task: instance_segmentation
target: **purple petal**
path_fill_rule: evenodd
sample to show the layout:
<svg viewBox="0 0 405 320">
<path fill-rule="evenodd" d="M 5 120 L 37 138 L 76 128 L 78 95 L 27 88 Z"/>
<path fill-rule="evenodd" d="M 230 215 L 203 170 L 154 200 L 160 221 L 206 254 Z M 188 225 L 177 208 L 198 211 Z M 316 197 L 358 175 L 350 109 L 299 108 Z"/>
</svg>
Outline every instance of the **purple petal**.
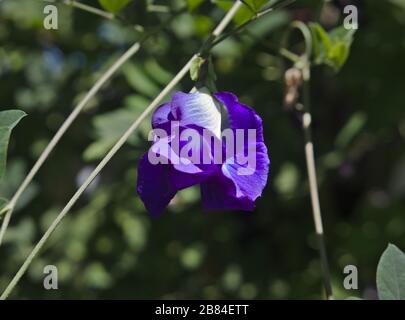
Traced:
<svg viewBox="0 0 405 320">
<path fill-rule="evenodd" d="M 235 187 L 231 180 L 218 176 L 218 177 L 210 179 L 206 182 L 201 184 L 201 192 L 203 205 L 204 209 L 209 210 L 237 210 L 252 211 L 254 208 L 254 202 L 246 197 L 237 198 L 235 195 Z"/>
<path fill-rule="evenodd" d="M 155 216 L 159 215 L 171 201 L 177 191 L 201 183 L 201 188 L 203 204 L 206 209 L 226 209 L 250 211 L 254 209 L 254 202 L 262 193 L 267 181 L 270 162 L 264 142 L 261 118 L 249 107 L 240 103 L 235 95 L 225 92 L 216 93 L 215 97 L 224 105 L 227 111 L 229 127 L 234 133 L 234 140 L 242 128 L 243 142 L 227 155 L 225 151 L 226 145 L 221 142 L 221 115 L 220 108 L 211 96 L 203 93 L 186 94 L 178 91 L 173 97 L 171 102 L 160 106 L 155 112 L 152 118 L 152 128 L 166 129 L 168 137 L 156 140 L 149 151 L 168 161 L 164 164 L 153 165 L 148 158 L 148 154 L 144 155 L 138 169 L 138 184 L 137 189 L 146 208 Z M 226 157 L 223 163 L 213 164 L 213 146 L 216 142 L 221 152 Z M 194 128 L 199 139 L 193 140 L 188 134 L 188 130 Z M 203 129 L 209 129 L 214 139 L 206 138 Z M 206 154 L 206 149 L 210 150 L 208 164 L 202 163 Z M 178 149 L 176 144 L 177 138 L 186 136 L 186 140 L 180 139 Z M 177 126 L 172 127 L 171 119 L 178 121 Z M 248 135 L 249 129 L 254 129 L 255 136 Z M 186 146 L 187 153 L 183 153 Z"/>
<path fill-rule="evenodd" d="M 159 216 L 167 206 L 175 195 L 177 190 L 174 189 L 170 182 L 169 175 L 170 166 L 166 165 L 152 165 L 149 161 L 146 153 L 142 158 L 139 164 L 138 169 L 137 191 L 141 198 L 147 210 L 154 216 Z"/>
<path fill-rule="evenodd" d="M 161 138 L 154 143 L 147 154 L 144 155 L 138 168 L 138 183 L 137 190 L 148 211 L 155 216 L 160 215 L 171 200 L 179 190 L 204 182 L 211 177 L 214 171 L 218 171 L 217 166 L 213 164 L 194 163 L 187 158 L 183 158 L 173 146 L 173 139 L 177 138 L 175 134 L 165 138 Z M 192 141 L 192 146 L 197 153 L 199 158 L 201 158 L 202 147 L 205 145 L 202 138 L 199 145 Z M 165 163 L 152 164 L 148 156 L 157 156 Z M 191 128 L 180 127 L 177 135 Z M 180 151 L 187 142 L 180 142 L 179 149 Z M 203 132 L 201 127 L 200 130 L 195 132 Z"/>
<path fill-rule="evenodd" d="M 249 211 L 253 211 L 255 201 L 261 194 L 267 182 L 270 162 L 266 152 L 256 152 L 256 162 L 254 166 L 249 167 L 248 163 L 243 165 L 239 164 L 235 158 L 229 159 L 222 165 L 221 174 L 201 184 L 202 200 L 205 208 L 218 210 L 223 209 L 232 209 Z M 239 170 L 242 169 L 251 169 L 252 174 L 240 174 Z"/>
<path fill-rule="evenodd" d="M 219 92 L 213 95 L 227 108 L 229 125 L 231 129 L 257 129 L 257 142 L 263 142 L 263 137 L 262 120 L 255 112 L 252 108 L 239 102 L 237 97 L 233 94 L 229 92 Z"/>
<path fill-rule="evenodd" d="M 169 121 L 169 115 L 171 111 L 171 105 L 170 103 L 166 103 L 161 105 L 160 105 L 155 111 L 152 116 L 152 128 L 158 128 Z"/>
<path fill-rule="evenodd" d="M 202 171 L 198 174 L 190 174 L 176 170 L 173 165 L 160 164 L 152 165 L 148 159 L 147 153 L 145 154 L 141 160 L 138 169 L 138 174 L 137 191 L 141 198 L 147 210 L 154 216 L 159 216 L 164 210 L 178 191 L 203 182 L 207 180 L 212 174 Z"/>
<path fill-rule="evenodd" d="M 252 201 L 254 201 L 261 195 L 263 190 L 266 185 L 269 171 L 270 162 L 267 153 L 258 151 L 260 152 L 256 152 L 254 164 L 248 162 L 242 165 L 237 160 L 237 156 L 226 161 L 222 167 L 222 171 L 223 175 L 234 182 L 236 194 L 235 193 L 236 198 L 246 197 Z M 265 147 L 263 143 L 263 150 Z"/>
<path fill-rule="evenodd" d="M 234 209 L 253 210 L 254 206 L 254 202 L 261 194 L 267 182 L 270 162 L 264 142 L 263 134 L 262 121 L 260 117 L 249 107 L 238 102 L 238 100 L 234 94 L 222 92 L 215 95 L 217 99 L 223 103 L 228 112 L 229 125 L 232 130 L 244 129 L 245 142 L 239 151 L 235 149 L 235 154 L 227 159 L 221 168 L 221 173 L 214 179 L 202 185 L 202 192 L 204 204 L 209 208 L 224 209 L 229 208 Z M 256 139 L 248 139 L 247 129 L 256 129 Z"/>
</svg>

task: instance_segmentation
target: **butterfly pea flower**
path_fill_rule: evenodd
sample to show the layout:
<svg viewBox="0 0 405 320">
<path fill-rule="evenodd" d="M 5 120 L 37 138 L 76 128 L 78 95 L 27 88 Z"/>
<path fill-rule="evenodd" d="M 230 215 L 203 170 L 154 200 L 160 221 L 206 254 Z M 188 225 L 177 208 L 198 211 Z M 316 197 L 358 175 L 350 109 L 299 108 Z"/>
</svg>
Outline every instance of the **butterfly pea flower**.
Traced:
<svg viewBox="0 0 405 320">
<path fill-rule="evenodd" d="M 177 92 L 173 95 L 171 101 L 158 107 L 152 117 L 152 131 L 150 138 L 153 142 L 152 146 L 142 158 L 138 167 L 137 191 L 148 211 L 154 216 L 159 216 L 168 205 L 178 191 L 194 185 L 200 185 L 203 208 L 210 210 L 235 210 L 252 211 L 267 182 L 270 163 L 267 149 L 264 142 L 262 121 L 252 108 L 241 103 L 234 94 L 227 92 L 219 92 L 213 95 L 196 91 L 192 93 Z"/>
</svg>

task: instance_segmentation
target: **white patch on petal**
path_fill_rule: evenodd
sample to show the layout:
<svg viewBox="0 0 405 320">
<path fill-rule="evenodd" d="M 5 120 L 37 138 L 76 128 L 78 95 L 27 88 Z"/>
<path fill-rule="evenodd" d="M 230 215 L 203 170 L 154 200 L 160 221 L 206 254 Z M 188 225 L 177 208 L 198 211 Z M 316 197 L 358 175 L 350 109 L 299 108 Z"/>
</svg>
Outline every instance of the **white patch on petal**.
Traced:
<svg viewBox="0 0 405 320">
<path fill-rule="evenodd" d="M 212 131 L 216 137 L 221 138 L 221 116 L 220 105 L 215 101 L 211 95 L 204 93 L 197 92 L 188 94 L 182 93 L 177 93 L 173 100 L 172 105 L 174 107 L 173 112 L 177 115 L 181 125 L 183 126 L 192 125 L 197 125 Z"/>
</svg>

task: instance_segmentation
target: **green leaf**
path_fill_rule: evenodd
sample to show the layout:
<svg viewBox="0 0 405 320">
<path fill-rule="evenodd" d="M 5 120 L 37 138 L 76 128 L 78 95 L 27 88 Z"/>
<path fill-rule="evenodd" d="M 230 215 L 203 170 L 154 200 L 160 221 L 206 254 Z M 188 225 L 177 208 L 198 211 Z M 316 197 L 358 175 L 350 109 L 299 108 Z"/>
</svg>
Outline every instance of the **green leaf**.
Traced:
<svg viewBox="0 0 405 320">
<path fill-rule="evenodd" d="M 192 62 L 191 64 L 190 71 L 190 76 L 193 81 L 197 81 L 199 79 L 200 75 L 200 70 L 205 61 L 204 59 L 200 57 L 196 57 Z"/>
<path fill-rule="evenodd" d="M 341 130 L 338 135 L 336 139 L 336 146 L 341 149 L 347 147 L 354 138 L 363 128 L 366 123 L 367 119 L 367 115 L 363 112 L 355 112 L 350 118 L 346 124 Z"/>
<path fill-rule="evenodd" d="M 377 285 L 378 293 L 380 300 L 405 300 L 405 254 L 399 249 L 395 245 L 389 244 L 387 248 L 381 257 L 377 269 Z"/>
<path fill-rule="evenodd" d="M 187 4 L 189 11 L 192 11 L 198 8 L 204 1 L 205 0 L 187 0 Z"/>
<path fill-rule="evenodd" d="M 99 0 L 100 5 L 106 10 L 114 14 L 118 12 L 126 6 L 132 0 Z"/>
<path fill-rule="evenodd" d="M 350 52 L 350 48 L 352 43 L 355 30 L 347 30 L 343 27 L 336 28 L 327 33 L 322 26 L 317 23 L 310 23 L 309 26 L 311 30 L 313 43 L 313 56 L 315 64 L 324 64 L 332 67 L 335 71 L 339 71 L 346 62 Z"/>
<path fill-rule="evenodd" d="M 5 111 L 1 111 L 0 114 L 0 181 L 5 173 L 6 166 L 7 152 L 10 135 L 12 130 L 22 118 L 26 115 L 23 111 L 17 110 L 9 110 Z"/>
<path fill-rule="evenodd" d="M 160 91 L 159 87 L 144 70 L 144 67 L 138 64 L 128 62 L 125 67 L 122 71 L 128 82 L 132 87 L 140 93 L 151 98 L 155 97 Z"/>
<path fill-rule="evenodd" d="M 203 38 L 207 36 L 211 31 L 213 28 L 213 22 L 211 18 L 205 15 L 194 15 L 194 24 L 195 32 L 199 37 Z"/>
</svg>

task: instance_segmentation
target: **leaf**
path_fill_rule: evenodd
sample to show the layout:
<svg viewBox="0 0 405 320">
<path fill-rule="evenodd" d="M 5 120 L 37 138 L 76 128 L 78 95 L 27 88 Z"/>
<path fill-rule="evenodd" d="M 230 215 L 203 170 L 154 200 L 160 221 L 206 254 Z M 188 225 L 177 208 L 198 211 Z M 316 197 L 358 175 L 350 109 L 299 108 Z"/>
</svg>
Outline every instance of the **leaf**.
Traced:
<svg viewBox="0 0 405 320">
<path fill-rule="evenodd" d="M 399 249 L 395 245 L 389 244 L 387 248 L 382 255 L 377 268 L 377 285 L 378 293 L 380 300 L 405 300 L 405 254 Z"/>
<path fill-rule="evenodd" d="M 163 85 L 167 83 L 173 78 L 173 74 L 166 70 L 154 59 L 150 59 L 145 62 L 144 63 L 144 69 L 148 76 L 158 83 Z"/>
<path fill-rule="evenodd" d="M 191 64 L 190 71 L 190 76 L 193 81 L 197 81 L 199 79 L 200 75 L 200 70 L 205 61 L 204 59 L 200 57 L 196 57 L 192 62 Z"/>
<path fill-rule="evenodd" d="M 313 57 L 316 64 L 324 64 L 332 67 L 335 71 L 339 71 L 346 62 L 350 52 L 350 48 L 352 43 L 355 30 L 347 30 L 343 27 L 338 27 L 327 33 L 322 26 L 317 23 L 310 23 L 309 26 L 311 30 L 313 43 Z"/>
<path fill-rule="evenodd" d="M 99 0 L 100 5 L 106 10 L 114 14 L 118 12 L 126 6 L 132 0 Z"/>
<path fill-rule="evenodd" d="M 140 113 L 132 110 L 122 109 L 117 110 L 98 115 L 94 118 L 93 123 L 95 130 L 96 141 L 86 148 L 83 154 L 83 158 L 87 161 L 91 161 L 102 158 L 129 127 Z M 134 142 L 137 137 L 135 134 L 129 141 L 129 143 Z M 142 124 L 140 128 L 138 133 L 142 132 Z M 149 124 L 145 121 L 144 123 L 149 127 Z"/>
<path fill-rule="evenodd" d="M 347 147 L 354 138 L 363 128 L 366 123 L 367 119 L 366 113 L 362 112 L 355 112 L 341 130 L 338 135 L 336 139 L 336 146 L 341 149 Z"/>
<path fill-rule="evenodd" d="M 327 33 L 323 28 L 322 26 L 317 23 L 310 23 L 309 26 L 311 30 L 312 34 L 313 42 L 313 50 L 315 58 L 315 60 L 321 64 L 326 50 L 326 52 L 330 50 L 332 46 L 331 42 Z"/>
<path fill-rule="evenodd" d="M 189 11 L 192 11 L 198 8 L 204 1 L 205 0 L 187 0 L 187 4 Z"/>
<path fill-rule="evenodd" d="M 131 63 L 127 63 L 125 68 L 122 71 L 128 82 L 132 87 L 140 93 L 152 98 L 156 96 L 160 91 L 159 87 L 145 72 L 142 67 L 138 64 Z"/>
<path fill-rule="evenodd" d="M 22 111 L 18 110 L 9 110 L 5 111 L 1 111 L 0 114 L 0 181 L 5 173 L 6 166 L 7 152 L 11 131 L 26 114 Z"/>
<path fill-rule="evenodd" d="M 196 35 L 197 35 L 202 38 L 206 37 L 211 31 L 213 27 L 213 22 L 211 18 L 205 15 L 195 15 L 194 18 L 194 26 Z"/>
</svg>

